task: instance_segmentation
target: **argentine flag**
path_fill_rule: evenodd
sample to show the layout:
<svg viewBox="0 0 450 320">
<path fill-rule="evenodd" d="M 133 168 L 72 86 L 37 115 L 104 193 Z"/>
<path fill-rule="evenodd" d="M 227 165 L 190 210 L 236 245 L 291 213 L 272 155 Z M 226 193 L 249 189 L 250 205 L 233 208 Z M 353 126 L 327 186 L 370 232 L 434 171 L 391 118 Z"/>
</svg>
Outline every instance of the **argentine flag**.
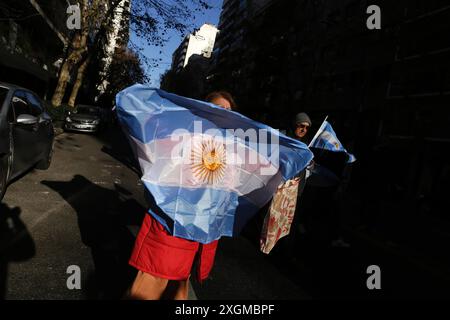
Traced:
<svg viewBox="0 0 450 320">
<path fill-rule="evenodd" d="M 347 163 L 352 163 L 356 161 L 356 158 L 352 154 L 348 153 L 339 140 L 330 123 L 325 120 L 308 146 L 312 148 L 323 149 L 336 152 L 344 152 L 348 155 L 348 159 Z"/>
<path fill-rule="evenodd" d="M 256 212 L 270 201 L 278 186 L 301 172 L 313 158 L 313 154 L 305 144 L 290 138 L 263 124 L 254 121 L 236 112 L 230 111 L 208 103 L 179 96 L 138 84 L 119 92 L 116 97 L 117 112 L 119 120 L 130 141 L 141 168 L 143 183 L 153 198 L 153 204 L 149 211 L 172 235 L 206 244 L 223 236 L 235 236 Z"/>
</svg>

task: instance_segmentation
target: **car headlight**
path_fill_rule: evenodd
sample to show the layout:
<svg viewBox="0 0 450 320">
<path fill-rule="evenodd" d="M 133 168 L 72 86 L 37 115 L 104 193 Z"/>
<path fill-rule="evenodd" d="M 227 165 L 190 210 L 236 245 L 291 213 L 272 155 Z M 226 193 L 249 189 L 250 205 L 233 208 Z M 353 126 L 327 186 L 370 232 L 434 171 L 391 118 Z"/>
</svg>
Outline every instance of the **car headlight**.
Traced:
<svg viewBox="0 0 450 320">
<path fill-rule="evenodd" d="M 93 124 L 97 125 L 101 122 L 99 120 L 95 120 L 94 119 Z"/>
<path fill-rule="evenodd" d="M 66 122 L 70 122 L 68 123 L 72 122 L 71 118 L 70 117 L 66 117 Z"/>
</svg>

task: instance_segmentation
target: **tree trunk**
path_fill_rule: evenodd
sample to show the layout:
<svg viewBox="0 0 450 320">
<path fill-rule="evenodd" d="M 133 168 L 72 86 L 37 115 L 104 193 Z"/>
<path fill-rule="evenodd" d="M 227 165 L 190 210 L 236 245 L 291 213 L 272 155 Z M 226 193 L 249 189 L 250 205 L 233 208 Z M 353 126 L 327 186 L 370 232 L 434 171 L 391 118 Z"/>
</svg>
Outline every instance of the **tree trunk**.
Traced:
<svg viewBox="0 0 450 320">
<path fill-rule="evenodd" d="M 69 54 L 67 59 L 61 68 L 57 86 L 52 98 L 52 104 L 55 106 L 59 106 L 64 98 L 66 88 L 73 68 L 80 63 L 86 54 L 93 50 L 92 48 L 88 48 L 87 41 L 89 34 L 95 34 L 94 40 L 94 52 L 98 48 L 100 37 L 98 26 L 102 27 L 109 22 L 107 18 L 113 14 L 120 1 L 116 0 L 112 2 L 112 5 L 108 6 L 106 13 L 102 14 L 103 7 L 99 6 L 105 1 L 101 0 L 81 0 L 82 14 L 82 29 L 74 38 L 69 49 Z M 79 69 L 76 82 L 70 98 L 69 104 L 74 104 L 79 89 L 81 85 L 84 74 L 84 70 L 80 73 Z M 84 63 L 81 64 L 81 69 Z"/>
<path fill-rule="evenodd" d="M 62 66 L 58 80 L 57 86 L 53 95 L 52 100 L 52 104 L 55 106 L 60 106 L 66 90 L 67 84 L 70 78 L 70 75 L 73 69 L 83 58 L 87 51 L 87 46 L 86 44 L 87 36 L 81 34 L 81 40 L 79 39 L 74 40 L 73 46 L 74 48 Z"/>
<path fill-rule="evenodd" d="M 85 71 L 89 63 L 91 57 L 87 57 L 83 62 L 78 69 L 77 73 L 77 77 L 70 96 L 69 100 L 68 105 L 73 108 L 75 105 L 76 99 L 84 77 Z"/>
<path fill-rule="evenodd" d="M 61 67 L 61 69 L 58 80 L 57 86 L 51 100 L 52 104 L 57 107 L 61 105 L 62 100 L 64 97 L 67 86 L 73 67 L 79 63 L 88 49 L 87 46 L 87 42 L 89 30 L 89 26 L 87 22 L 87 16 L 89 11 L 88 0 L 83 0 L 82 5 L 82 28 L 81 32 L 76 34 L 72 40 L 71 44 L 69 48 L 70 52 L 66 60 Z"/>
<path fill-rule="evenodd" d="M 60 106 L 63 98 L 64 98 L 65 93 L 68 81 L 69 81 L 70 73 L 73 67 L 72 63 L 68 60 L 67 59 L 61 67 L 60 74 L 58 80 L 57 86 L 51 100 L 52 105 L 55 106 Z"/>
</svg>

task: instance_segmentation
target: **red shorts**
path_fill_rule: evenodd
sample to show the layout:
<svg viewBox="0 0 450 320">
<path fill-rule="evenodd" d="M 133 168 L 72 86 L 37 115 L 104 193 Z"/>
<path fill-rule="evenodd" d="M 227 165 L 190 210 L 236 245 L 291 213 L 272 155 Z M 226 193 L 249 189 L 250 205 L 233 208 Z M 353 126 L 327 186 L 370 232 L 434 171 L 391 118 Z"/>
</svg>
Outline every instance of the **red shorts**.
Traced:
<svg viewBox="0 0 450 320">
<path fill-rule="evenodd" d="M 149 214 L 147 212 L 138 235 L 135 244 L 129 263 L 133 267 L 157 277 L 173 280 L 185 280 L 189 278 L 195 257 L 197 257 L 198 268 L 197 271 L 198 280 L 202 281 L 207 278 L 213 266 L 218 240 L 205 245 L 197 242 L 171 236 L 161 224 Z"/>
</svg>

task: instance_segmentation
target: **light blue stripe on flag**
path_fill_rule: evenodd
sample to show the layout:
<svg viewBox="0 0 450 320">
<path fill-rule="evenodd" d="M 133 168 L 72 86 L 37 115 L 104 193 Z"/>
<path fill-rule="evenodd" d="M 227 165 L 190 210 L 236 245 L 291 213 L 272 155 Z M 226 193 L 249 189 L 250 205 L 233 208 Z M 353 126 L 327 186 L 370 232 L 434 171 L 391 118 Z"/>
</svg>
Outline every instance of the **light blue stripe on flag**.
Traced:
<svg viewBox="0 0 450 320">
<path fill-rule="evenodd" d="M 348 163 L 352 163 L 356 161 L 356 158 L 345 149 L 342 144 L 337 137 L 337 136 L 330 123 L 325 120 L 322 124 L 318 131 L 309 145 L 310 147 L 319 149 L 323 149 L 336 152 L 345 152 L 348 156 Z"/>
</svg>

